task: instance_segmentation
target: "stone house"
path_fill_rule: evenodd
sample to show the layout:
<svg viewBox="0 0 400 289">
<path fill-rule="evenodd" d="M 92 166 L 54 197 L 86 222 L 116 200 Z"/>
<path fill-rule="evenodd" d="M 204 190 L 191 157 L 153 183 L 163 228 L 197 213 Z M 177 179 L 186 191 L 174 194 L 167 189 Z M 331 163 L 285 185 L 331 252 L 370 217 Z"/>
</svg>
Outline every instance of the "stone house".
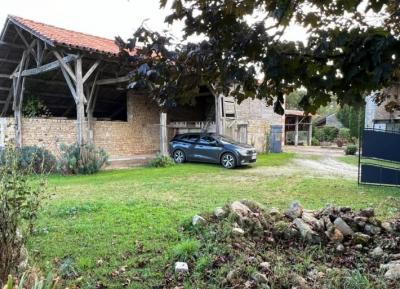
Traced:
<svg viewBox="0 0 400 289">
<path fill-rule="evenodd" d="M 395 85 L 385 91 L 391 96 L 378 106 L 374 100 L 374 95 L 366 96 L 365 119 L 365 128 L 375 129 L 382 130 L 395 131 L 400 132 L 400 85 Z"/>
<path fill-rule="evenodd" d="M 137 156 L 152 155 L 157 152 L 166 152 L 168 139 L 177 133 L 192 131 L 210 131 L 228 135 L 240 141 L 252 144 L 260 151 L 266 151 L 271 125 L 284 125 L 284 118 L 274 113 L 272 107 L 267 107 L 263 100 L 246 100 L 239 104 L 232 98 L 214 94 L 206 87 L 201 87 L 193 105 L 173 106 L 162 109 L 145 92 L 139 93 L 127 89 L 129 80 L 128 74 L 129 70 L 119 62 L 119 48 L 112 40 L 72 31 L 14 16 L 9 16 L 0 37 L 0 146 L 13 139 L 18 146 L 36 145 L 44 147 L 58 155 L 60 143 L 82 143 L 91 142 L 107 151 L 113 160 L 128 159 Z M 47 108 L 48 115 L 26 117 L 27 103 L 39 102 Z"/>
</svg>

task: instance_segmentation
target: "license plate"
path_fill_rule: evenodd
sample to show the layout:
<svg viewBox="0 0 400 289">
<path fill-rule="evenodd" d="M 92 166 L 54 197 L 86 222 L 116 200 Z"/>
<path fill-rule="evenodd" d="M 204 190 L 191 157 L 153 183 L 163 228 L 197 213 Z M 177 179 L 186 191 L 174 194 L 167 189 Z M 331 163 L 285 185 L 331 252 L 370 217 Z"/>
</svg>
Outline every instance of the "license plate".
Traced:
<svg viewBox="0 0 400 289">
<path fill-rule="evenodd" d="M 257 155 L 255 154 L 253 154 L 251 158 L 253 160 L 255 160 Z"/>
</svg>

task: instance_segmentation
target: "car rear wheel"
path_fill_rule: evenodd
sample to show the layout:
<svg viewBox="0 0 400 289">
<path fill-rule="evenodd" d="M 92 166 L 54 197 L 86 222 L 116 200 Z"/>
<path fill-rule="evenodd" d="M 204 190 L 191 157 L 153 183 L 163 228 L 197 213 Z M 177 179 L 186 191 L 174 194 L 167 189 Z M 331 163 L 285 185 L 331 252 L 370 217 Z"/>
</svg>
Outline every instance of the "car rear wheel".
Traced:
<svg viewBox="0 0 400 289">
<path fill-rule="evenodd" d="M 183 151 L 178 149 L 179 150 L 174 151 L 173 158 L 176 163 L 181 163 L 185 162 L 186 159 L 185 154 Z"/>
<path fill-rule="evenodd" d="M 236 165 L 236 160 L 235 156 L 231 153 L 226 153 L 222 156 L 221 161 L 222 166 L 228 169 L 231 169 L 235 167 Z"/>
</svg>

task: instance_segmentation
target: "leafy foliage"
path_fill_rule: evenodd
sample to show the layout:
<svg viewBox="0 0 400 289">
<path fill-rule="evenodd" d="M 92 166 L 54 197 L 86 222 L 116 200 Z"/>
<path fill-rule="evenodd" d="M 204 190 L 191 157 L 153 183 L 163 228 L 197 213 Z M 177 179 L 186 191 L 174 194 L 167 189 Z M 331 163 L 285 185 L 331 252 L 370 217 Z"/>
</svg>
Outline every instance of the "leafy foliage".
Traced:
<svg viewBox="0 0 400 289">
<path fill-rule="evenodd" d="M 11 147 L 7 147 L 3 153 L 3 163 L 0 167 L 0 261 L 0 287 L 2 282 L 6 282 L 9 274 L 16 272 L 18 267 L 26 261 L 26 250 L 24 246 L 27 237 L 32 231 L 34 222 L 37 218 L 40 207 L 45 196 L 44 191 L 46 187 L 46 180 L 40 176 L 36 179 L 32 177 L 28 178 L 19 166 L 19 152 L 15 149 Z"/>
<path fill-rule="evenodd" d="M 126 43 L 119 38 L 116 42 L 120 45 L 124 62 L 132 67 L 132 89 L 146 88 L 152 92 L 153 96 L 163 104 L 179 101 L 189 103 L 198 90 L 199 84 L 208 84 L 218 93 L 234 96 L 239 102 L 246 98 L 266 98 L 268 106 L 273 104 L 276 112 L 283 114 L 283 97 L 300 88 L 305 88 L 307 93 L 301 100 L 300 106 L 313 113 L 319 106 L 328 104 L 334 96 L 340 105 L 348 104 L 352 106 L 362 103 L 365 94 L 385 87 L 399 80 L 400 22 L 400 10 L 398 0 L 375 1 L 371 0 L 331 1 L 303 0 L 299 1 L 219 0 L 212 1 L 198 0 L 175 0 L 172 6 L 172 14 L 166 18 L 165 22 L 183 21 L 185 25 L 184 32 L 185 38 L 195 35 L 203 35 L 205 40 L 199 43 L 187 43 L 173 46 L 171 37 L 140 27 Z M 283 35 L 289 25 L 294 23 L 307 29 L 309 37 L 305 43 L 284 40 Z M 167 0 L 160 0 L 162 8 L 167 5 Z M 386 98 L 385 93 L 378 93 L 377 98 Z M 260 16 L 254 21 L 247 21 L 255 15 Z M 128 50 L 135 51 L 135 56 L 129 56 Z"/>
<path fill-rule="evenodd" d="M 24 99 L 24 103 L 22 107 L 23 109 L 23 114 L 24 116 L 29 118 L 40 117 L 47 117 L 51 116 L 51 113 L 45 104 L 40 100 L 36 97 L 32 95 L 28 96 Z"/>
<path fill-rule="evenodd" d="M 102 149 L 98 148 L 91 144 L 87 144 L 82 146 L 76 144 L 68 145 L 63 144 L 60 146 L 61 152 L 60 157 L 58 161 L 58 169 L 61 173 L 68 174 L 92 174 L 98 172 L 108 161 L 108 156 L 106 152 Z"/>
<path fill-rule="evenodd" d="M 340 128 L 338 134 L 338 138 L 343 140 L 344 141 L 350 141 L 351 138 L 350 133 L 350 129 L 346 128 Z"/>
<path fill-rule="evenodd" d="M 26 146 L 19 149 L 15 149 L 17 160 L 17 166 L 22 172 L 29 173 L 44 174 L 54 172 L 56 168 L 56 160 L 55 156 L 46 149 L 35 146 Z M 7 160 L 8 149 L 0 151 L 0 165 L 6 165 Z"/>
<path fill-rule="evenodd" d="M 358 149 L 356 145 L 352 144 L 348 145 L 347 145 L 345 150 L 345 154 L 348 155 L 355 155 Z"/>
<path fill-rule="evenodd" d="M 175 165 L 175 164 L 174 160 L 170 157 L 166 155 L 161 154 L 157 154 L 156 157 L 149 162 L 149 167 L 154 167 L 158 168 L 165 167 L 169 167 Z"/>
<path fill-rule="evenodd" d="M 339 119 L 344 126 L 350 130 L 350 136 L 353 137 L 359 138 L 360 128 L 361 130 L 364 126 L 364 111 L 362 108 L 356 107 L 351 107 L 346 105 L 339 110 L 337 114 L 338 119 Z"/>
<path fill-rule="evenodd" d="M 314 146 L 319 146 L 320 145 L 320 141 L 316 138 L 314 136 L 311 140 L 311 145 Z"/>
<path fill-rule="evenodd" d="M 340 130 L 335 127 L 325 126 L 326 127 L 318 128 L 315 131 L 314 136 L 318 141 L 323 142 L 332 142 L 337 138 L 339 131 Z"/>
</svg>

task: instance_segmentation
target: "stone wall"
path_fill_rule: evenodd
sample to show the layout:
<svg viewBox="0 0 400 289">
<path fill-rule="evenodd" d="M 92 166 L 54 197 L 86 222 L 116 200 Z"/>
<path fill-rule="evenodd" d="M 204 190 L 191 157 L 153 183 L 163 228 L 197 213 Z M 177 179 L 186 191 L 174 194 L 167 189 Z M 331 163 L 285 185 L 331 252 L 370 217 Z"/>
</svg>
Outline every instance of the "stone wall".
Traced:
<svg viewBox="0 0 400 289">
<path fill-rule="evenodd" d="M 130 93 L 127 98 L 128 122 L 116 121 L 94 121 L 94 141 L 95 145 L 106 150 L 111 158 L 127 157 L 137 154 L 152 154 L 159 151 L 159 113 L 158 106 L 150 101 L 145 95 L 134 95 Z M 49 149 L 54 154 L 59 154 L 59 147 L 60 143 L 71 144 L 76 141 L 76 121 L 67 119 L 57 118 L 24 118 L 22 122 L 22 142 L 24 146 L 28 146 L 35 145 Z M 11 141 L 14 137 L 14 118 L 5 119 L 6 124 L 5 135 L 5 141 Z"/>
<path fill-rule="evenodd" d="M 247 137 L 247 143 L 253 145 L 258 152 L 265 152 L 267 149 L 268 139 L 270 132 L 270 125 L 284 125 L 284 118 L 273 111 L 273 107 L 267 106 L 265 100 L 255 99 L 246 99 L 235 107 L 236 111 L 236 115 L 235 119 L 225 118 L 224 133 L 238 140 L 242 139 L 241 138 L 240 126 L 241 127 L 245 126 Z"/>
</svg>

